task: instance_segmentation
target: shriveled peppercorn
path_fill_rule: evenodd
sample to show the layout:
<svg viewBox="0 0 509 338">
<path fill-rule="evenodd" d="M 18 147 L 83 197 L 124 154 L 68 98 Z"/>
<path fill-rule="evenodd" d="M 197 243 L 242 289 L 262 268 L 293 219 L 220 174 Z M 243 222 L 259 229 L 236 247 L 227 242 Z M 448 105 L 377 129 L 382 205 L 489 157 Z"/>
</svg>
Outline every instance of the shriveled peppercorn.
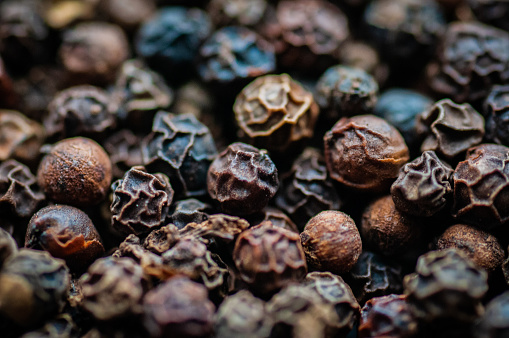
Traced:
<svg viewBox="0 0 509 338">
<path fill-rule="evenodd" d="M 263 209 L 275 194 L 279 186 L 277 168 L 265 151 L 243 143 L 237 142 L 230 145 L 213 161 L 208 170 L 207 181 L 209 195 L 215 200 L 219 202 L 223 211 L 228 213 L 242 215 L 251 214 L 259 211 Z"/>
<path fill-rule="evenodd" d="M 504 250 L 496 237 L 484 231 L 478 229 L 472 226 L 461 224 L 457 224 L 449 227 L 437 240 L 437 248 L 443 250 L 449 248 L 457 248 L 463 251 L 479 266 L 491 272 L 501 265 L 504 259 Z"/>
<path fill-rule="evenodd" d="M 151 337 L 165 337 L 169 336 L 182 337 L 206 337 L 212 334 L 213 326 L 213 319 L 215 308 L 214 304 L 207 298 L 207 289 L 203 286 L 190 280 L 186 277 L 179 276 L 168 280 L 146 294 L 143 301 L 144 311 L 144 324 Z"/>
<path fill-rule="evenodd" d="M 319 113 L 318 107 L 314 101 L 313 95 L 296 82 L 287 74 L 280 75 L 269 75 L 258 78 L 243 89 L 238 96 L 233 107 L 241 138 L 259 147 L 281 152 L 298 142 L 313 136 L 313 129 Z"/>
<path fill-rule="evenodd" d="M 503 337 L 509 334 L 509 290 L 492 299 L 486 306 L 485 311 L 480 320 L 476 326 L 476 337 L 481 338 Z"/>
<path fill-rule="evenodd" d="M 249 216 L 247 219 L 252 226 L 257 225 L 264 221 L 270 221 L 273 225 L 277 227 L 281 227 L 294 232 L 299 233 L 299 229 L 298 229 L 296 224 L 282 211 L 277 208 L 268 206 L 258 213 Z"/>
<path fill-rule="evenodd" d="M 469 150 L 465 161 L 460 162 L 457 166 L 453 175 L 454 191 L 454 202 L 452 210 L 453 216 L 465 222 L 479 227 L 485 229 L 505 223 L 509 218 L 509 210 L 507 210 L 506 204 L 509 199 L 509 191 L 507 187 L 509 183 L 509 174 L 507 170 L 509 155 L 509 148 L 501 145 L 487 144 L 482 144 Z"/>
<path fill-rule="evenodd" d="M 48 137 L 52 139 L 60 139 L 77 136 L 87 136 L 92 138 L 96 138 L 102 136 L 108 131 L 112 130 L 116 125 L 115 107 L 110 103 L 111 99 L 107 92 L 97 87 L 86 85 L 82 85 L 66 89 L 58 93 L 49 104 L 48 110 L 48 114 L 43 121 Z"/>
<path fill-rule="evenodd" d="M 48 251 L 52 256 L 64 259 L 71 269 L 79 270 L 88 267 L 93 261 L 104 253 L 104 249 L 101 238 L 95 227 L 89 217 L 81 210 L 70 206 L 60 205 L 56 205 L 43 208 L 33 215 L 28 225 L 25 241 L 25 247 L 35 249 L 42 249 Z"/>
<path fill-rule="evenodd" d="M 48 149 L 46 154 L 39 164 L 37 175 L 38 184 L 46 194 L 46 196 L 56 202 L 79 206 L 88 206 L 97 204 L 106 196 L 111 182 L 111 163 L 109 157 L 102 147 L 95 142 L 87 138 L 77 137 L 59 141 Z"/>
<path fill-rule="evenodd" d="M 41 203 L 45 200 L 45 196 L 40 191 L 36 184 L 36 178 L 30 171 L 28 167 L 14 160 L 8 160 L 0 163 L 0 215 L 7 216 L 12 216 L 21 218 L 30 217 Z"/>
<path fill-rule="evenodd" d="M 155 116 L 151 134 L 144 139 L 142 146 L 143 163 L 150 172 L 162 172 L 169 177 L 177 195 L 191 196 L 202 195 L 206 192 L 206 172 L 217 153 L 213 138 L 208 128 L 196 119 L 194 115 L 188 113 L 179 115 L 174 115 L 160 110 Z"/>
<path fill-rule="evenodd" d="M 348 187 L 361 191 L 375 192 L 386 191 L 394 179 L 398 176 L 399 170 L 409 159 L 409 152 L 403 138 L 396 129 L 381 118 L 371 115 L 360 115 L 349 118 L 342 118 L 324 135 L 325 151 L 325 157 L 328 171 L 331 177 Z"/>
<path fill-rule="evenodd" d="M 168 250 L 175 245 L 180 238 L 179 232 L 176 226 L 172 224 L 169 224 L 158 229 L 153 230 L 145 239 L 143 243 L 143 247 L 150 251 L 160 255 Z"/>
<path fill-rule="evenodd" d="M 361 310 L 361 318 L 359 326 L 359 338 L 376 337 L 395 337 L 408 338 L 413 337 L 417 334 L 418 324 L 412 313 L 404 295 L 397 295 L 393 294 L 387 296 L 371 298 Z"/>
<path fill-rule="evenodd" d="M 251 228 L 241 233 L 236 241 L 233 253 L 233 259 L 243 281 L 245 282 L 254 290 L 261 293 L 271 293 L 292 282 L 302 279 L 305 275 L 307 271 L 307 266 L 304 252 L 302 248 L 298 234 L 282 228 L 273 226 L 270 222 L 264 222 L 259 225 Z"/>
<path fill-rule="evenodd" d="M 494 86 L 484 102 L 483 108 L 483 112 L 486 118 L 486 138 L 491 141 L 508 146 L 509 142 L 509 85 L 505 85 L 503 86 Z"/>
<path fill-rule="evenodd" d="M 182 236 L 192 236 L 201 239 L 212 239 L 221 241 L 223 243 L 231 243 L 240 233 L 249 228 L 250 224 L 246 220 L 239 217 L 222 214 L 213 214 L 215 215 L 210 215 L 208 219 L 198 224 L 196 223 L 188 223 L 185 228 L 181 229 L 180 234 Z"/>
<path fill-rule="evenodd" d="M 123 179 L 118 180 L 112 184 L 113 196 L 113 200 L 110 209 L 112 213 L 112 227 L 124 235 L 133 234 L 140 234 L 149 232 L 154 228 L 160 226 L 165 220 L 168 214 L 169 207 L 173 199 L 174 192 L 170 183 L 166 175 L 158 173 L 154 174 L 147 173 L 144 167 L 133 167 L 125 174 Z"/>
<path fill-rule="evenodd" d="M 122 178 L 127 171 L 132 167 L 137 166 L 141 166 L 143 162 L 141 151 L 141 143 L 142 137 L 133 133 L 130 129 L 123 129 L 109 136 L 103 143 L 104 149 L 108 152 L 112 166 L 112 176 L 117 179 Z"/>
<path fill-rule="evenodd" d="M 181 200 L 175 202 L 171 213 L 168 217 L 168 221 L 172 223 L 179 229 L 184 228 L 187 224 L 192 222 L 196 223 L 200 223 L 208 219 L 209 214 L 206 212 L 210 210 L 210 206 L 194 198 L 189 199 Z"/>
<path fill-rule="evenodd" d="M 433 150 L 439 155 L 451 159 L 463 153 L 469 148 L 478 144 L 482 141 L 485 131 L 483 117 L 467 103 L 463 104 L 457 104 L 449 99 L 444 99 L 437 102 L 427 110 L 418 115 L 416 129 L 418 134 L 424 139 L 421 147 L 421 151 Z"/>
<path fill-rule="evenodd" d="M 452 197 L 452 190 L 451 181 L 453 170 L 449 165 L 441 161 L 433 151 L 424 151 L 420 157 L 402 167 L 398 178 L 391 187 L 391 193 L 394 204 L 399 211 L 416 216 L 428 217 L 434 215 L 445 207 Z"/>
<path fill-rule="evenodd" d="M 323 211 L 309 220 L 300 236 L 303 249 L 310 268 L 322 271 L 329 271 L 336 274 L 347 272 L 354 266 L 362 250 L 362 244 L 359 232 L 354 222 L 349 216 L 342 212 L 329 210 L 330 211 Z"/>
<path fill-rule="evenodd" d="M 16 111 L 6 110 L 0 110 L 0 161 L 4 161 L 11 158 L 24 162 L 32 162 L 36 160 L 39 154 L 40 148 L 45 138 L 45 134 L 44 130 L 40 124 L 28 118 L 24 115 Z"/>
<path fill-rule="evenodd" d="M 97 320 L 104 321 L 113 320 L 138 315 L 142 313 L 142 298 L 148 286 L 147 278 L 144 274 L 142 267 L 129 258 L 119 258 L 107 257 L 96 260 L 89 268 L 87 272 L 80 279 L 83 297 L 82 305 L 84 309 L 92 314 Z"/>
</svg>

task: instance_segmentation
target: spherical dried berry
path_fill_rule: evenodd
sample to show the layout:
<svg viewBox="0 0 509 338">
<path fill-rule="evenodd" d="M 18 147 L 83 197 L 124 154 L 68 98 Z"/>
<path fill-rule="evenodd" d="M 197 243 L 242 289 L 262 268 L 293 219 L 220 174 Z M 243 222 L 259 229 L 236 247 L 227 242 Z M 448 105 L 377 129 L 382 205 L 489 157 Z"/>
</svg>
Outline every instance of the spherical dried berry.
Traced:
<svg viewBox="0 0 509 338">
<path fill-rule="evenodd" d="M 431 323 L 437 320 L 448 320 L 452 322 L 456 321 L 468 323 L 479 316 L 482 310 L 481 300 L 488 289 L 486 270 L 477 267 L 461 250 L 454 248 L 439 251 L 431 251 L 419 257 L 416 268 L 416 272 L 406 276 L 404 280 L 405 293 L 413 314 L 421 321 Z"/>
<path fill-rule="evenodd" d="M 477 325 L 476 330 L 476 337 L 481 338 L 503 337 L 509 335 L 509 291 L 507 291 L 493 299 L 486 305 L 485 311 Z"/>
<path fill-rule="evenodd" d="M 177 195 L 192 196 L 201 195 L 206 192 L 207 177 L 206 173 L 212 161 L 218 154 L 211 134 L 208 128 L 200 122 L 191 114 L 174 115 L 160 110 L 155 117 L 152 132 L 143 140 L 142 149 L 143 161 L 148 171 L 165 173 L 171 181 Z"/>
<path fill-rule="evenodd" d="M 256 146 L 276 151 L 282 151 L 299 141 L 313 136 L 313 129 L 319 113 L 318 107 L 314 101 L 313 95 L 296 82 L 287 74 L 280 75 L 269 75 L 258 78 L 243 89 L 237 97 L 234 106 L 235 117 L 240 129 L 241 137 Z"/>
<path fill-rule="evenodd" d="M 509 85 L 505 85 L 503 86 L 494 86 L 485 100 L 483 107 L 483 112 L 486 118 L 486 138 L 491 141 L 508 146 L 509 144 Z"/>
<path fill-rule="evenodd" d="M 112 221 L 112 227 L 124 235 L 133 234 L 140 234 L 148 232 L 164 223 L 168 214 L 169 207 L 173 199 L 174 192 L 170 183 L 166 175 L 158 173 L 154 174 L 147 173 L 144 167 L 133 167 L 124 175 L 123 179 L 118 180 L 112 184 L 113 196 L 113 200 L 111 205 Z"/>
<path fill-rule="evenodd" d="M 387 296 L 373 298 L 369 300 L 361 310 L 361 318 L 359 326 L 359 338 L 376 337 L 394 337 L 407 338 L 414 337 L 418 332 L 418 324 L 414 317 L 406 300 L 406 296 L 402 295 L 396 295 L 392 294 Z"/>
<path fill-rule="evenodd" d="M 77 136 L 99 137 L 116 126 L 116 118 L 109 94 L 105 91 L 97 87 L 86 85 L 82 85 L 66 89 L 58 93 L 49 104 L 48 109 L 48 113 L 43 121 L 48 137 L 55 139 L 60 139 Z"/>
<path fill-rule="evenodd" d="M 82 211 L 74 207 L 62 205 L 56 205 L 43 208 L 33 215 L 28 225 L 25 241 L 25 247 L 35 249 L 42 249 L 48 251 L 52 256 L 63 259 L 71 269 L 80 270 L 89 266 L 93 261 L 104 253 L 104 249 L 101 238 L 90 218 Z"/>
<path fill-rule="evenodd" d="M 30 171 L 28 167 L 14 160 L 8 160 L 0 163 L 0 215 L 7 216 L 13 216 L 22 218 L 29 217 L 34 213 L 40 203 L 45 200 L 45 196 L 40 191 L 36 184 L 36 178 Z"/>
<path fill-rule="evenodd" d="M 71 83 L 82 83 L 105 84 L 112 81 L 121 65 L 128 58 L 129 52 L 129 47 L 126 35 L 118 26 L 103 22 L 85 22 L 77 25 L 64 33 L 62 42 L 59 52 L 62 63 L 69 74 Z"/>
<path fill-rule="evenodd" d="M 282 228 L 273 226 L 270 222 L 264 222 L 241 233 L 237 239 L 233 253 L 233 259 L 243 281 L 247 283 L 253 290 L 264 294 L 273 292 L 294 281 L 298 281 L 304 277 L 307 272 L 307 266 L 304 252 L 300 243 L 300 239 L 298 234 Z"/>
<path fill-rule="evenodd" d="M 99 259 L 93 263 L 85 274 L 81 276 L 80 281 L 83 296 L 82 305 L 84 309 L 92 314 L 95 319 L 102 321 L 113 320 L 138 315 L 142 313 L 142 298 L 147 288 L 148 284 L 147 278 L 144 274 L 142 267 L 133 260 L 129 258 L 119 258 L 107 257 Z"/>
<path fill-rule="evenodd" d="M 207 288 L 190 280 L 186 277 L 174 277 L 163 283 L 146 294 L 143 301 L 144 311 L 144 324 L 151 337 L 166 337 L 170 336 L 181 337 L 209 337 L 212 333 L 215 308 L 214 304 L 208 299 Z"/>
<path fill-rule="evenodd" d="M 484 231 L 478 229 L 472 226 L 461 224 L 457 224 L 449 227 L 437 240 L 437 249 L 442 250 L 449 248 L 456 248 L 465 252 L 474 263 L 490 272 L 494 270 L 502 264 L 504 259 L 504 250 L 496 237 Z"/>
<path fill-rule="evenodd" d="M 228 84 L 243 83 L 247 80 L 273 72 L 275 69 L 276 64 L 273 46 L 256 33 L 244 27 L 238 26 L 229 26 L 218 30 L 207 39 L 200 48 L 199 54 L 200 58 L 198 65 L 198 71 L 203 81 L 224 84 Z"/>
<path fill-rule="evenodd" d="M 97 204 L 105 197 L 109 189 L 111 178 L 111 162 L 106 152 L 95 142 L 89 139 L 80 137 L 61 140 L 49 148 L 47 153 L 41 161 L 38 169 L 37 176 L 38 183 L 48 198 L 56 202 L 79 206 L 88 206 Z"/>
<path fill-rule="evenodd" d="M 316 100 L 321 109 L 322 114 L 326 115 L 327 120 L 335 122 L 341 117 L 354 115 L 367 114 L 371 112 L 377 100 L 378 86 L 374 78 L 362 69 L 348 66 L 337 65 L 327 69 L 317 82 L 316 87 Z"/>
<path fill-rule="evenodd" d="M 325 157 L 328 171 L 331 177 L 346 186 L 356 190 L 376 192 L 386 190 L 398 175 L 400 168 L 409 160 L 409 152 L 403 138 L 395 128 L 382 119 L 372 115 L 360 115 L 349 118 L 342 118 L 324 135 L 325 151 Z"/>
<path fill-rule="evenodd" d="M 343 212 L 329 210 L 331 211 L 323 211 L 309 220 L 300 236 L 303 249 L 305 253 L 308 264 L 311 269 L 322 271 L 329 271 L 335 274 L 340 274 L 349 271 L 357 261 L 362 250 L 362 244 L 359 232 L 353 220 Z"/>
<path fill-rule="evenodd" d="M 509 156 L 509 148 L 500 145 L 488 144 L 483 144 L 469 150 L 466 160 L 458 164 L 453 175 L 454 191 L 454 201 L 452 211 L 453 216 L 465 222 L 479 227 L 485 229 L 502 224 L 509 220 L 509 210 L 507 206 L 507 201 L 509 201 L 509 174 L 508 170 Z"/>
<path fill-rule="evenodd" d="M 451 98 L 456 102 L 473 102 L 477 100 L 484 100 L 493 85 L 506 83 L 509 79 L 509 53 L 509 33 L 477 22 L 472 20 L 471 22 L 454 22 L 449 25 L 443 39 L 438 58 L 438 64 L 433 64 L 428 68 L 431 87 L 438 93 Z"/>
<path fill-rule="evenodd" d="M 138 55 L 145 59 L 151 68 L 171 77 L 177 76 L 191 65 L 198 54 L 199 47 L 211 32 L 211 23 L 207 14 L 203 11 L 197 8 L 188 8 L 173 6 L 171 7 L 164 7 L 155 13 L 151 19 L 143 24 L 139 30 L 135 45 Z"/>
<path fill-rule="evenodd" d="M 421 146 L 421 151 L 433 150 L 439 155 L 451 159 L 463 153 L 469 148 L 478 144 L 482 141 L 485 131 L 483 117 L 467 103 L 463 104 L 457 104 L 448 99 L 444 99 L 437 102 L 427 110 L 418 115 L 416 127 L 417 132 L 424 140 Z"/>
<path fill-rule="evenodd" d="M 263 209 L 275 194 L 278 188 L 278 173 L 276 167 L 266 152 L 249 145 L 238 142 L 232 144 L 217 157 L 210 166 L 208 171 L 207 180 L 208 190 L 211 197 L 220 203 L 222 210 L 227 213 L 242 215 L 251 214 L 259 211 Z"/>
<path fill-rule="evenodd" d="M 127 171 L 132 167 L 137 166 L 141 166 L 143 162 L 141 150 L 141 145 L 142 137 L 133 133 L 130 129 L 123 129 L 108 137 L 103 143 L 104 149 L 108 152 L 112 166 L 112 176 L 117 179 L 122 178 Z"/>
<path fill-rule="evenodd" d="M 449 165 L 441 161 L 433 151 L 424 151 L 420 157 L 411 162 L 404 165 L 401 169 L 398 178 L 391 187 L 391 192 L 392 198 L 397 209 L 401 212 L 416 216 L 429 217 L 443 209 L 452 198 L 452 190 L 451 181 L 453 170 Z"/>
</svg>

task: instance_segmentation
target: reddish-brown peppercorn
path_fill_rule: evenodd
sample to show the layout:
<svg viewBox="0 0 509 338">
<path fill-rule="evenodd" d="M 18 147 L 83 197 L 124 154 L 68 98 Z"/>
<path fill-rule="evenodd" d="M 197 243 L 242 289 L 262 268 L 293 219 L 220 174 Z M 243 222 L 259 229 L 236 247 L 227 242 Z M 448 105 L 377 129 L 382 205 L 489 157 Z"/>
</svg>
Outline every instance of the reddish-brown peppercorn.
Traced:
<svg viewBox="0 0 509 338">
<path fill-rule="evenodd" d="M 97 204 L 105 197 L 109 189 L 111 181 L 111 163 L 109 157 L 102 147 L 92 140 L 80 137 L 76 137 L 60 141 L 53 145 L 40 163 L 37 175 L 38 183 L 48 197 L 56 202 L 79 206 L 88 206 Z"/>
<path fill-rule="evenodd" d="M 63 205 L 56 205 L 43 208 L 36 213 L 29 222 L 25 240 L 25 247 L 36 249 L 43 249 L 49 252 L 52 256 L 64 259 L 71 269 L 80 269 L 88 267 L 97 257 L 104 253 L 104 248 L 100 236 L 89 217 L 82 211 L 74 207 Z"/>
<path fill-rule="evenodd" d="M 299 235 L 291 231 L 278 227 L 273 226 L 271 222 L 266 221 L 241 233 L 237 239 L 233 253 L 233 258 L 243 280 L 254 290 L 264 293 L 270 293 L 277 290 L 291 282 L 300 280 L 306 275 L 307 271 L 306 259 L 300 241 Z"/>
<path fill-rule="evenodd" d="M 394 179 L 398 176 L 399 170 L 409 159 L 409 151 L 401 134 L 391 125 L 381 118 L 371 115 L 361 115 L 350 118 L 343 118 L 336 123 L 331 130 L 326 133 L 324 137 L 326 162 L 329 173 L 332 178 L 349 187 L 357 190 L 374 192 L 387 190 Z"/>
<path fill-rule="evenodd" d="M 496 237 L 486 232 L 469 225 L 457 224 L 448 228 L 438 239 L 437 244 L 437 248 L 441 250 L 449 248 L 457 248 L 464 251 L 478 266 L 484 268 L 488 271 L 492 271 L 502 264 L 504 257 L 504 250 Z"/>
<path fill-rule="evenodd" d="M 363 213 L 360 231 L 365 244 L 380 252 L 385 255 L 392 255 L 404 253 L 417 243 L 422 233 L 421 227 L 416 219 L 401 213 L 397 210 L 393 201 L 392 197 L 389 195 L 380 198 L 371 203 Z"/>
<path fill-rule="evenodd" d="M 351 217 L 342 212 L 329 210 L 320 213 L 309 220 L 300 236 L 303 248 L 310 268 L 322 271 L 329 271 L 335 274 L 339 274 L 349 271 L 357 261 L 362 251 L 362 244 L 360 235 L 354 222 Z"/>
</svg>

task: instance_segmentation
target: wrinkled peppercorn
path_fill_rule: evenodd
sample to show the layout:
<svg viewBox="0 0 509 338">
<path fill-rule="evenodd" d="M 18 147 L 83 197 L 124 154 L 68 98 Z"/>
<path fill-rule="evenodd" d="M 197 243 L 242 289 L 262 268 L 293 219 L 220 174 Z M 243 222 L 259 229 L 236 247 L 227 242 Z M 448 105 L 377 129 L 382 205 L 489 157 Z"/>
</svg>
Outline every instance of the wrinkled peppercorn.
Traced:
<svg viewBox="0 0 509 338">
<path fill-rule="evenodd" d="M 507 210 L 506 204 L 509 199 L 509 191 L 507 187 L 509 183 L 509 174 L 507 170 L 507 165 L 509 157 L 509 148 L 499 145 L 487 144 L 483 144 L 469 150 L 465 161 L 460 162 L 456 168 L 453 175 L 454 189 L 454 202 L 452 210 L 453 216 L 465 222 L 479 227 L 485 229 L 505 223 L 509 218 L 509 210 Z"/>
<path fill-rule="evenodd" d="M 451 180 L 453 172 L 452 168 L 447 164 L 441 161 L 433 151 L 424 151 L 420 157 L 411 162 L 404 165 L 401 169 L 398 178 L 391 187 L 391 193 L 393 201 L 397 209 L 401 212 L 416 216 L 429 217 L 443 209 L 452 198 L 452 191 Z"/>
<path fill-rule="evenodd" d="M 329 271 L 336 274 L 347 272 L 354 266 L 362 250 L 362 245 L 360 235 L 354 222 L 349 216 L 342 212 L 329 210 L 330 211 L 323 211 L 309 220 L 300 236 L 302 245 L 309 267 L 321 271 Z"/>
<path fill-rule="evenodd" d="M 129 52 L 128 42 L 124 32 L 118 26 L 103 22 L 85 22 L 77 25 L 64 33 L 62 42 L 59 52 L 62 63 L 69 74 L 69 79 L 71 83 L 79 83 L 100 84 L 110 83 L 115 76 L 122 63 L 128 58 Z"/>
<path fill-rule="evenodd" d="M 265 151 L 243 143 L 238 142 L 230 145 L 213 161 L 208 170 L 207 181 L 209 195 L 215 200 L 219 202 L 222 210 L 228 213 L 242 215 L 251 214 L 259 211 L 263 209 L 275 194 L 279 186 L 277 168 Z"/>
<path fill-rule="evenodd" d="M 27 249 L 22 249 L 12 255 L 5 261 L 0 274 L 0 313 L 16 323 L 26 327 L 41 324 L 41 321 L 57 314 L 64 306 L 66 293 L 70 282 L 69 272 L 63 260 L 53 258 L 46 252 Z"/>
<path fill-rule="evenodd" d="M 133 234 L 140 234 L 149 232 L 154 228 L 160 226 L 165 220 L 168 214 L 169 207 L 173 199 L 174 192 L 170 183 L 166 175 L 158 173 L 154 174 L 147 173 L 144 167 L 133 167 L 124 175 L 123 179 L 118 180 L 112 184 L 113 196 L 113 200 L 110 208 L 112 215 L 112 227 L 124 235 Z"/>
<path fill-rule="evenodd" d="M 433 150 L 439 155 L 451 159 L 463 153 L 469 148 L 478 144 L 482 141 L 484 134 L 484 119 L 479 113 L 468 104 L 457 104 L 448 99 L 444 99 L 437 102 L 427 110 L 418 115 L 416 127 L 417 133 L 424 139 L 421 147 L 421 151 Z"/>
<path fill-rule="evenodd" d="M 171 214 L 168 217 L 168 221 L 172 223 L 179 229 L 183 229 L 187 224 L 192 222 L 196 223 L 200 223 L 206 221 L 209 217 L 207 212 L 210 208 L 210 206 L 194 198 L 189 198 L 191 199 L 180 200 L 174 203 Z"/>
<path fill-rule="evenodd" d="M 214 304 L 208 300 L 207 291 L 205 287 L 190 280 L 186 277 L 174 277 L 163 283 L 146 294 L 143 301 L 144 311 L 144 324 L 151 337 L 166 337 L 170 336 L 181 337 L 206 337 L 212 334 L 213 326 L 213 319 L 215 308 Z"/>
<path fill-rule="evenodd" d="M 243 83 L 247 80 L 273 72 L 275 70 L 276 64 L 273 46 L 256 33 L 244 27 L 236 26 L 229 26 L 218 30 L 207 39 L 200 48 L 199 53 L 200 60 L 197 68 L 202 80 L 208 82 L 223 84 L 230 84 Z"/>
<path fill-rule="evenodd" d="M 87 85 L 83 85 L 66 89 L 58 93 L 49 104 L 48 109 L 48 114 L 43 121 L 47 134 L 48 138 L 59 140 L 65 138 L 77 136 L 87 136 L 93 138 L 99 137 L 111 130 L 116 126 L 116 118 L 110 101 L 110 97 L 107 92 L 99 88 Z"/>
<path fill-rule="evenodd" d="M 403 138 L 396 129 L 381 118 L 371 115 L 361 115 L 348 118 L 342 118 L 324 135 L 325 155 L 328 171 L 331 177 L 348 187 L 356 190 L 374 192 L 385 191 L 398 175 L 400 168 L 409 160 L 409 152 Z"/>
<path fill-rule="evenodd" d="M 127 317 L 142 314 L 142 297 L 148 285 L 147 277 L 144 274 L 142 267 L 129 258 L 119 258 L 107 257 L 96 260 L 89 268 L 87 272 L 81 276 L 80 281 L 83 297 L 82 305 L 84 309 L 92 314 L 97 320 L 104 321 Z"/>
<path fill-rule="evenodd" d="M 428 69 L 431 87 L 438 93 L 448 96 L 456 102 L 473 102 L 484 99 L 493 85 L 506 83 L 509 79 L 509 57 L 506 52 L 509 48 L 509 33 L 495 28 L 473 21 L 471 22 L 454 22 L 449 25 L 439 49 L 438 64 L 432 64 Z"/>
<path fill-rule="evenodd" d="M 370 114 L 377 100 L 378 86 L 374 78 L 362 69 L 341 65 L 337 65 L 327 69 L 317 82 L 316 87 L 316 100 L 327 120 L 333 123 L 337 121 L 340 117 L 365 114 Z"/>
<path fill-rule="evenodd" d="M 161 172 L 167 175 L 176 191 L 176 195 L 190 196 L 203 195 L 206 191 L 207 178 L 206 173 L 212 161 L 218 154 L 211 134 L 208 128 L 200 122 L 191 114 L 174 115 L 160 110 L 155 116 L 152 131 L 144 140 L 142 146 L 143 163 L 150 172 Z"/>
<path fill-rule="evenodd" d="M 30 171 L 28 167 L 14 160 L 8 160 L 0 163 L 0 215 L 4 216 L 14 216 L 22 218 L 29 217 L 34 213 L 38 206 L 45 200 L 45 196 L 40 191 L 36 184 L 36 178 Z"/>
<path fill-rule="evenodd" d="M 485 311 L 479 322 L 477 324 L 476 337 L 481 338 L 503 337 L 509 335 L 509 292 L 507 291 L 493 299 L 486 305 Z"/>
<path fill-rule="evenodd" d="M 176 244 L 180 237 L 178 229 L 174 224 L 169 224 L 158 229 L 153 230 L 145 239 L 143 243 L 144 248 L 159 255 L 167 251 Z"/>
<path fill-rule="evenodd" d="M 481 299 L 488 289 L 486 271 L 477 267 L 461 250 L 454 248 L 438 251 L 431 251 L 419 257 L 416 268 L 416 272 L 406 276 L 404 280 L 405 293 L 413 314 L 421 321 L 429 323 L 442 319 L 447 320 L 451 323 L 458 321 L 467 323 L 480 315 L 482 310 Z"/>
<path fill-rule="evenodd" d="M 437 248 L 441 250 L 449 248 L 457 248 L 465 252 L 470 259 L 479 266 L 491 272 L 501 265 L 504 259 L 504 250 L 495 236 L 471 226 L 462 224 L 457 224 L 449 227 L 437 240 Z"/>
<path fill-rule="evenodd" d="M 307 266 L 304 252 L 300 243 L 300 239 L 298 234 L 282 228 L 273 226 L 270 222 L 264 222 L 259 225 L 251 228 L 241 233 L 236 241 L 233 253 L 233 259 L 243 281 L 247 283 L 253 290 L 264 294 L 273 292 L 294 281 L 298 281 L 304 277 L 307 271 Z"/>
<path fill-rule="evenodd" d="M 372 298 L 387 295 L 394 293 L 399 293 L 403 290 L 402 279 L 403 281 L 402 268 L 399 264 L 380 255 L 369 251 L 365 251 L 361 253 L 357 262 L 347 275 L 345 275 L 345 279 L 352 288 L 352 290 L 360 304 L 364 304 L 368 300 Z"/>
<path fill-rule="evenodd" d="M 359 326 L 359 338 L 376 337 L 394 337 L 407 338 L 414 337 L 417 333 L 417 322 L 414 318 L 409 306 L 404 295 L 392 295 L 373 298 L 369 300 L 361 310 L 361 318 Z"/>
<path fill-rule="evenodd" d="M 112 177 L 118 179 L 122 178 L 127 171 L 132 167 L 137 166 L 141 166 L 143 162 L 141 151 L 141 143 L 142 137 L 132 133 L 129 129 L 123 129 L 109 136 L 103 143 L 104 149 L 108 152 L 112 166 Z"/>
<path fill-rule="evenodd" d="M 0 162 L 11 158 L 24 162 L 32 162 L 36 160 L 39 154 L 40 149 L 45 138 L 45 132 L 40 124 L 28 118 L 24 115 L 16 111 L 4 110 L 0 110 Z"/>
<path fill-rule="evenodd" d="M 288 213 L 294 222 L 296 222 L 300 230 L 302 230 L 311 217 L 324 210 L 337 210 L 341 208 L 342 202 L 332 182 L 328 177 L 324 158 L 319 150 L 312 148 L 306 148 L 294 162 L 290 172 L 282 175 L 280 187 L 276 196 L 275 201 L 276 205 Z"/>
<path fill-rule="evenodd" d="M 65 139 L 56 143 L 47 150 L 47 153 L 41 161 L 39 165 L 37 176 L 38 183 L 48 198 L 56 202 L 79 206 L 88 206 L 97 204 L 106 196 L 111 182 L 111 163 L 109 157 L 102 147 L 95 142 L 89 139 L 81 137 L 74 137 L 76 138 Z"/>
<path fill-rule="evenodd" d="M 88 267 L 93 261 L 104 253 L 104 248 L 98 232 L 89 217 L 82 211 L 74 207 L 62 205 L 56 205 L 43 208 L 33 215 L 28 225 L 25 241 L 25 247 L 35 249 L 42 249 L 48 251 L 52 256 L 63 259 L 71 269 L 82 269 Z"/>
<path fill-rule="evenodd" d="M 278 209 L 273 207 L 268 206 L 258 213 L 249 216 L 248 219 L 249 223 L 254 226 L 259 224 L 264 221 L 270 221 L 273 225 L 277 227 L 281 227 L 294 232 L 298 233 L 300 232 L 295 223 L 282 211 Z"/>
<path fill-rule="evenodd" d="M 238 217 L 221 214 L 213 214 L 215 215 L 210 215 L 208 219 L 198 224 L 196 223 L 190 223 L 180 231 L 181 236 L 186 236 L 190 235 L 200 239 L 212 239 L 219 240 L 223 243 L 231 243 L 240 233 L 249 228 L 250 224 L 244 219 Z"/>
<path fill-rule="evenodd" d="M 505 85 L 503 86 L 494 86 L 484 102 L 483 108 L 483 112 L 486 118 L 486 138 L 491 141 L 508 146 L 509 144 L 509 85 Z"/>
<path fill-rule="evenodd" d="M 258 78 L 243 89 L 237 97 L 233 107 L 241 138 L 256 146 L 275 151 L 282 152 L 299 141 L 313 136 L 313 129 L 319 113 L 318 107 L 314 101 L 313 95 L 296 82 L 287 74 L 280 75 L 269 75 Z"/>
</svg>

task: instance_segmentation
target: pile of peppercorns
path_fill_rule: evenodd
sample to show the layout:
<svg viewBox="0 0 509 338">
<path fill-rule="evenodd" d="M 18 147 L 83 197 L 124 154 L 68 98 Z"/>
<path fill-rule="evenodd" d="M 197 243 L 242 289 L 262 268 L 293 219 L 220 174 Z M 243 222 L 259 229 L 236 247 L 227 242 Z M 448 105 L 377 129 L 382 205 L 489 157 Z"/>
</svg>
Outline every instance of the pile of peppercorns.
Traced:
<svg viewBox="0 0 509 338">
<path fill-rule="evenodd" d="M 6 0 L 0 2 L 0 337 L 74 337 L 136 337 L 317 338 L 324 337 L 509 337 L 509 163 L 509 1 L 503 0 Z"/>
</svg>

